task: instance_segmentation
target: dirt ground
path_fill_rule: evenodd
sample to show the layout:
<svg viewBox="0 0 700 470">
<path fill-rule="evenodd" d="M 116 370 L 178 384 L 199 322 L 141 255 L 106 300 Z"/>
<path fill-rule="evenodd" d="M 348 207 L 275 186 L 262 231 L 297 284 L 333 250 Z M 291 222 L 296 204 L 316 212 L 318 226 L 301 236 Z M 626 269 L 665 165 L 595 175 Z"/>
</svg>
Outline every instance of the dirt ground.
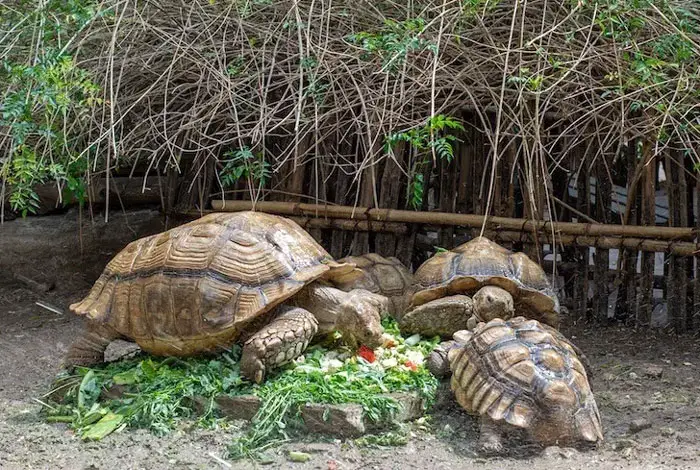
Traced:
<svg viewBox="0 0 700 470">
<path fill-rule="evenodd" d="M 254 468 L 251 462 L 223 462 L 217 460 L 240 428 L 232 425 L 226 429 L 196 430 L 181 429 L 161 439 L 143 431 L 126 430 L 95 443 L 84 443 L 64 425 L 44 423 L 38 414 L 40 406 L 37 400 L 45 392 L 70 342 L 77 336 L 82 322 L 66 311 L 69 303 L 83 297 L 103 268 L 106 261 L 132 239 L 162 230 L 162 222 L 156 212 L 145 210 L 112 216 L 110 222 L 86 220 L 83 226 L 83 256 L 80 251 L 76 213 L 6 222 L 0 229 L 0 469 L 105 469 L 117 467 L 127 469 L 165 469 Z M 636 332 L 621 328 L 590 328 L 566 326 L 563 330 L 588 356 L 594 368 L 592 384 L 603 419 L 606 442 L 596 449 L 579 451 L 553 448 L 544 450 L 512 442 L 509 457 L 486 459 L 475 454 L 477 431 L 474 419 L 465 414 L 444 393 L 425 427 L 414 426 L 413 435 L 407 446 L 378 448 L 359 447 L 352 441 L 304 440 L 287 444 L 272 451 L 275 461 L 267 468 L 330 469 L 516 469 L 592 469 L 700 469 L 700 343 L 697 339 Z M 286 457 L 288 450 L 306 451 L 313 457 L 306 463 L 290 463 Z M 55 288 L 46 293 L 17 279 L 16 274 L 50 285 L 55 282 Z M 35 304 L 39 301 L 65 312 L 58 314 Z M 633 433 L 630 427 L 646 428 Z"/>
</svg>

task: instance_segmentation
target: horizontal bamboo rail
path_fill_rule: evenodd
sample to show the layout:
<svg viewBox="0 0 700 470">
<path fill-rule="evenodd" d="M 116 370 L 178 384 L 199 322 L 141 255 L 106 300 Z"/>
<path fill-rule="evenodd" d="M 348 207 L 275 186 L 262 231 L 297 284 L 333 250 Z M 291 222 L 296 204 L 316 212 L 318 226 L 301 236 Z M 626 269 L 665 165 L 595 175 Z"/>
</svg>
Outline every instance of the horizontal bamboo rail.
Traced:
<svg viewBox="0 0 700 470">
<path fill-rule="evenodd" d="M 521 232 L 551 235 L 552 229 L 561 239 L 562 243 L 567 244 L 568 236 L 576 237 L 576 243 L 568 243 L 584 246 L 599 246 L 605 248 L 618 248 L 623 247 L 647 251 L 669 251 L 670 244 L 658 240 L 680 240 L 693 241 L 697 233 L 696 228 L 618 225 L 541 221 L 501 217 L 440 212 L 428 212 L 343 206 L 321 205 L 301 203 L 265 201 L 258 202 L 248 201 L 213 200 L 212 204 L 213 210 L 234 212 L 253 209 L 282 215 L 361 220 L 377 222 L 417 223 L 422 224 L 479 228 L 485 223 L 487 230 L 503 230 L 517 232 L 519 237 Z M 696 248 L 694 243 L 689 243 L 680 250 L 685 253 L 693 247 L 687 256 L 692 255 Z M 596 243 L 588 239 L 592 238 L 622 237 L 610 240 L 606 239 Z"/>
<path fill-rule="evenodd" d="M 695 243 L 669 240 L 658 240 L 639 238 L 631 238 L 600 236 L 581 236 L 561 234 L 555 234 L 555 243 L 568 246 L 594 247 L 604 249 L 618 249 L 625 248 L 637 251 L 650 252 L 662 252 L 682 256 L 695 256 L 700 249 L 700 245 Z M 497 241 L 518 242 L 534 242 L 533 235 L 524 232 L 502 231 L 493 232 L 488 230 L 484 235 Z M 537 235 L 541 241 L 552 242 L 552 233 L 539 233 Z"/>
</svg>

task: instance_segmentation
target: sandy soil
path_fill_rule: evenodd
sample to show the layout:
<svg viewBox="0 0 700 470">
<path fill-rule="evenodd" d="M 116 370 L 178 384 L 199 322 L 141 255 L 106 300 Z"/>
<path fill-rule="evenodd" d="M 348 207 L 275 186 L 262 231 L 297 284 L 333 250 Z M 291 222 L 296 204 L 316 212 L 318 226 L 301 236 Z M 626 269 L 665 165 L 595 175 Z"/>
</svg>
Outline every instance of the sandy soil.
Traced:
<svg viewBox="0 0 700 470">
<path fill-rule="evenodd" d="M 81 326 L 81 320 L 66 312 L 68 304 L 84 296 L 108 259 L 132 239 L 161 230 L 163 226 L 158 214 L 148 211 L 113 215 L 110 223 L 86 221 L 83 227 L 84 255 L 80 255 L 76 213 L 8 222 L 0 228 L 0 431 L 0 469 L 111 469 L 158 469 L 253 468 L 250 462 L 219 462 L 217 458 L 240 429 L 232 425 L 226 429 L 192 430 L 185 427 L 161 439 L 143 431 L 126 430 L 95 443 L 84 443 L 64 425 L 44 423 L 38 415 L 38 399 L 45 392 L 70 342 L 75 338 Z M 454 405 L 448 394 L 441 397 L 425 430 L 415 426 L 412 439 L 407 446 L 387 448 L 358 447 L 353 441 L 304 440 L 290 443 L 272 451 L 275 461 L 267 468 L 330 469 L 516 469 L 592 469 L 700 469 L 700 343 L 697 339 L 636 332 L 627 329 L 567 327 L 563 329 L 587 354 L 594 368 L 592 383 L 604 422 L 606 442 L 595 450 L 541 449 L 512 442 L 509 457 L 486 459 L 475 454 L 476 422 Z M 13 271 L 57 287 L 46 294 L 33 289 L 14 278 Z M 310 462 L 290 463 L 285 456 L 290 449 L 311 453 Z M 36 305 L 37 300 L 66 311 L 60 315 Z M 647 429 L 632 433 L 629 426 L 636 420 Z"/>
</svg>

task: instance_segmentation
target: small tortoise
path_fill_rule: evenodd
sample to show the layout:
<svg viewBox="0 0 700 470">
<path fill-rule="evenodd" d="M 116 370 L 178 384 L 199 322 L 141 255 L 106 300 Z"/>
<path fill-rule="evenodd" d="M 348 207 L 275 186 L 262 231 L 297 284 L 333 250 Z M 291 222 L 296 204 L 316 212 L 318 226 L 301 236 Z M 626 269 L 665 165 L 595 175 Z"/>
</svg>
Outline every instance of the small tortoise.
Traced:
<svg viewBox="0 0 700 470">
<path fill-rule="evenodd" d="M 361 274 L 352 264 L 336 262 L 308 233 L 289 219 L 257 212 L 234 213 L 214 213 L 168 231 L 132 242 L 111 260 L 85 299 L 69 307 L 74 313 L 87 317 L 87 326 L 83 335 L 72 344 L 65 361 L 66 366 L 87 365 L 103 361 L 105 348 L 112 340 L 120 338 L 133 340 L 145 351 L 155 355 L 187 356 L 229 348 L 236 341 L 244 342 L 240 370 L 244 376 L 259 383 L 270 369 L 290 361 L 300 355 L 314 336 L 338 329 L 350 343 L 358 341 L 372 348 L 381 345 L 383 332 L 379 317 L 388 310 L 388 299 L 360 289 L 346 293 L 327 284 L 339 275 Z"/>
<path fill-rule="evenodd" d="M 514 313 L 541 321 L 558 328 L 560 307 L 558 299 L 541 267 L 522 253 L 514 253 L 484 237 L 478 237 L 450 251 L 437 254 L 421 265 L 414 275 L 417 290 L 413 295 L 410 307 L 401 319 L 400 326 L 403 332 L 450 337 L 454 332 L 464 329 L 472 329 L 480 322 L 498 318 L 507 319 L 512 317 Z"/>
<path fill-rule="evenodd" d="M 362 274 L 359 278 L 353 271 L 345 275 L 340 275 L 333 280 L 333 284 L 340 289 L 347 291 L 355 289 L 363 289 L 387 297 L 390 302 L 390 309 L 389 314 L 396 319 L 400 319 L 410 303 L 410 295 L 413 284 L 413 277 L 410 271 L 395 257 L 386 258 L 374 253 L 371 253 L 359 256 L 351 256 L 338 260 L 338 262 L 355 264 Z"/>
<path fill-rule="evenodd" d="M 496 319 L 478 325 L 473 332 L 465 330 L 454 333 L 454 340 L 440 344 L 429 356 L 426 366 L 437 376 L 443 376 L 452 371 L 451 387 L 459 404 L 469 412 L 481 416 L 480 448 L 483 452 L 496 453 L 503 451 L 501 438 L 508 425 L 526 430 L 533 440 L 544 445 L 568 445 L 602 441 L 603 437 L 600 417 L 578 349 L 556 330 L 535 320 L 516 317 L 509 320 Z"/>
</svg>

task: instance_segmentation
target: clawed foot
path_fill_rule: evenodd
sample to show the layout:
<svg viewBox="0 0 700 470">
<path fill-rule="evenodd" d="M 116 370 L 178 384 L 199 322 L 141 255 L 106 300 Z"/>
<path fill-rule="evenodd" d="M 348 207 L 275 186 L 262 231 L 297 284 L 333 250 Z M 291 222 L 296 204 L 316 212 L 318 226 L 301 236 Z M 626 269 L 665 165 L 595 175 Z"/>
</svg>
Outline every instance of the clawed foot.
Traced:
<svg viewBox="0 0 700 470">
<path fill-rule="evenodd" d="M 500 438 L 496 436 L 490 436 L 482 437 L 479 441 L 479 452 L 485 455 L 489 455 L 490 456 L 503 454 L 504 448 Z"/>
</svg>

